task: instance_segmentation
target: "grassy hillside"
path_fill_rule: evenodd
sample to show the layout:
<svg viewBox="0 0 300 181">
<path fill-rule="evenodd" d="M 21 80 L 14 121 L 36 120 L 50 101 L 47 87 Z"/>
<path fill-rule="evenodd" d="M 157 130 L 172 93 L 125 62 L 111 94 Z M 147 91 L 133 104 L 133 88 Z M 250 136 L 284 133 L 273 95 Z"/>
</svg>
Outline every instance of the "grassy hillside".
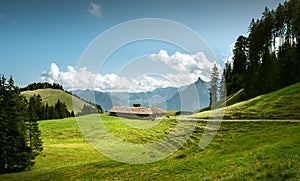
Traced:
<svg viewBox="0 0 300 181">
<path fill-rule="evenodd" d="M 225 108 L 225 113 L 224 118 L 235 119 L 300 119 L 300 110 L 299 112 L 300 104 L 300 83 L 295 84 L 271 93 L 259 96 L 252 99 L 231 105 Z M 199 118 L 209 118 L 211 111 L 205 111 L 200 113 L 195 114 L 192 116 Z"/>
<path fill-rule="evenodd" d="M 167 158 L 154 163 L 135 165 L 126 164 L 111 160 L 97 152 L 92 146 L 88 144 L 82 135 L 77 125 L 75 118 L 68 118 L 68 119 L 45 121 L 40 122 L 44 147 L 43 153 L 37 157 L 36 164 L 31 171 L 0 175 L 0 180 L 34 180 L 218 180 L 222 179 L 229 180 L 300 180 L 300 175 L 299 171 L 300 167 L 300 123 L 282 122 L 223 122 L 217 135 L 207 148 L 203 150 L 198 150 L 198 144 L 204 128 L 207 122 L 198 122 L 194 131 L 187 143 L 179 150 Z M 154 141 L 166 135 L 178 121 L 171 119 L 152 121 L 126 120 L 131 124 L 140 125 L 158 124 L 155 126 L 146 130 L 131 127 L 114 117 L 110 117 L 106 115 L 100 115 L 103 123 L 117 136 L 122 139 L 135 143 Z M 88 123 L 99 115 L 89 115 L 81 118 Z"/>
<path fill-rule="evenodd" d="M 75 115 L 77 113 L 83 108 L 84 104 L 88 104 L 86 102 L 65 92 L 61 90 L 48 88 L 49 89 L 41 89 L 30 91 L 26 91 L 22 92 L 23 95 L 28 98 L 31 96 L 40 94 L 42 98 L 42 102 L 44 103 L 48 103 L 49 105 L 53 105 L 57 102 L 58 98 L 61 102 L 65 102 L 66 105 L 70 112 L 74 108 Z"/>
<path fill-rule="evenodd" d="M 243 102 L 241 101 L 245 100 L 245 96 L 244 89 L 242 89 L 236 93 L 232 95 L 227 98 L 224 104 L 227 106 L 229 106 L 239 102 Z"/>
</svg>

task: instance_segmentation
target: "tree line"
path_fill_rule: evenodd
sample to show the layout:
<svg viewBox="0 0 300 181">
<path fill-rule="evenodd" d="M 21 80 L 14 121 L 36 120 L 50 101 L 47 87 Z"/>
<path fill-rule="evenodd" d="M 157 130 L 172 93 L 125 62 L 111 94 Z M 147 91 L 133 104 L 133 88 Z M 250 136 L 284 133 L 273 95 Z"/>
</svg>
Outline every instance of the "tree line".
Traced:
<svg viewBox="0 0 300 181">
<path fill-rule="evenodd" d="M 71 117 L 75 117 L 74 111 L 68 111 L 66 104 L 58 99 L 56 103 L 54 105 L 50 105 L 49 107 L 48 103 L 44 104 L 42 103 L 42 99 L 40 95 L 33 95 L 29 100 L 29 113 L 34 116 L 37 120 L 44 120 L 59 119 Z"/>
<path fill-rule="evenodd" d="M 37 95 L 33 95 L 29 100 L 29 113 L 34 116 L 37 120 L 42 120 L 61 119 L 71 117 L 75 117 L 75 115 L 74 111 L 68 111 L 68 109 L 65 103 L 60 101 L 58 98 L 57 102 L 53 105 L 48 105 L 48 103 L 44 104 L 42 103 L 42 99 L 40 95 L 39 94 Z M 83 107 L 76 115 L 77 116 L 81 116 L 90 114 L 94 114 L 103 113 L 103 109 L 100 105 L 96 104 L 89 103 L 90 105 L 86 104 L 85 103 Z"/>
<path fill-rule="evenodd" d="M 33 108 L 29 106 L 28 102 L 25 97 L 20 94 L 20 89 L 14 85 L 15 84 L 11 76 L 8 81 L 3 75 L 0 79 L 0 146 L 0 173 L 6 173 L 20 171 L 24 170 L 29 169 L 34 165 L 34 160 L 37 155 L 40 154 L 43 149 L 41 137 L 41 133 L 38 126 L 38 118 L 36 114 L 32 114 L 29 110 Z"/>
<path fill-rule="evenodd" d="M 249 27 L 249 34 L 247 37 L 241 36 L 236 40 L 235 46 L 233 52 L 233 63 L 227 63 L 223 72 L 223 76 L 226 83 L 227 91 L 227 95 L 230 95 L 244 88 L 245 95 L 245 99 L 247 99 L 263 94 L 271 92 L 300 81 L 300 47 L 299 43 L 300 39 L 300 0 L 291 0 L 280 5 L 274 10 L 265 9 L 261 18 L 256 20 L 253 19 Z"/>
<path fill-rule="evenodd" d="M 23 88 L 21 88 L 21 91 L 32 90 L 43 89 L 50 88 L 55 89 L 64 90 L 62 85 L 55 83 L 51 84 L 47 82 L 44 82 L 40 83 L 32 83 Z"/>
</svg>

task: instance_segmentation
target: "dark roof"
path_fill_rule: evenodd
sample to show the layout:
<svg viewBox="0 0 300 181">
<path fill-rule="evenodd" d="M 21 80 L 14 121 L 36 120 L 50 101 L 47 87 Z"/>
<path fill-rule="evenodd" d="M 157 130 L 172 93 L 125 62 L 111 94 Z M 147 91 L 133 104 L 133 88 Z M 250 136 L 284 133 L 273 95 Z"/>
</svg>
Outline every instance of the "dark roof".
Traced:
<svg viewBox="0 0 300 181">
<path fill-rule="evenodd" d="M 146 115 L 159 114 L 166 114 L 166 111 L 163 110 L 159 108 L 154 106 L 154 107 L 149 108 L 141 107 L 135 107 L 119 106 L 113 106 L 111 110 L 109 112 L 119 113 L 140 114 Z"/>
</svg>

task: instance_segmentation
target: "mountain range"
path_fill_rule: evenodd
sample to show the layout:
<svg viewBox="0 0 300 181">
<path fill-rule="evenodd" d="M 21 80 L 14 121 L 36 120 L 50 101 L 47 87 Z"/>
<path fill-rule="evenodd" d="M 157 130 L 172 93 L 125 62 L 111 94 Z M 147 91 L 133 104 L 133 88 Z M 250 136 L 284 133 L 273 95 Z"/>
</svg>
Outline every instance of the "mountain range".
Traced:
<svg viewBox="0 0 300 181">
<path fill-rule="evenodd" d="M 114 106 L 130 106 L 133 104 L 141 104 L 141 106 L 146 107 L 157 106 L 163 109 L 168 110 L 194 111 L 197 109 L 205 107 L 209 105 L 209 83 L 206 82 L 199 78 L 198 80 L 192 84 L 178 88 L 172 87 L 162 88 L 158 88 L 152 91 L 135 93 L 129 92 L 104 92 L 89 90 L 76 90 L 71 93 L 75 94 L 85 100 L 101 105 L 104 110 L 108 111 Z"/>
</svg>

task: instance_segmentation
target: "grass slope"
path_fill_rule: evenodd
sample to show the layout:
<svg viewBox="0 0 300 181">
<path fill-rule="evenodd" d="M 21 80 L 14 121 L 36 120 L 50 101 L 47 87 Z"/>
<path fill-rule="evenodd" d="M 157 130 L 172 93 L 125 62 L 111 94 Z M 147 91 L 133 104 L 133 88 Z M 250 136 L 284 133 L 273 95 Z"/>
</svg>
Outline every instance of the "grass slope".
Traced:
<svg viewBox="0 0 300 181">
<path fill-rule="evenodd" d="M 228 106 L 232 105 L 236 103 L 241 102 L 244 100 L 245 100 L 245 96 L 244 89 L 241 89 L 241 90 L 230 96 L 229 96 L 225 102 L 225 105 Z"/>
<path fill-rule="evenodd" d="M 58 98 L 61 102 L 65 102 L 66 105 L 69 110 L 70 111 L 74 109 L 75 114 L 77 113 L 83 108 L 84 104 L 88 104 L 88 103 L 63 91 L 58 89 L 53 89 L 49 88 L 47 89 L 41 89 L 30 91 L 23 91 L 21 94 L 28 98 L 34 95 L 35 93 L 36 95 L 40 94 L 42 98 L 42 102 L 44 103 L 48 103 L 49 105 L 53 105 L 57 102 Z"/>
<path fill-rule="evenodd" d="M 252 99 L 231 105 L 225 108 L 224 118 L 231 119 L 300 119 L 300 110 L 299 112 L 300 104 L 300 83 L 295 84 L 271 93 L 259 96 Z M 211 111 L 205 111 L 197 113 L 192 116 L 199 118 L 206 118 L 210 117 Z"/>
<path fill-rule="evenodd" d="M 300 123 L 276 122 L 267 121 L 263 122 L 223 122 L 217 135 L 205 150 L 198 150 L 198 143 L 207 122 L 198 122 L 192 135 L 185 145 L 179 150 L 167 158 L 154 163 L 138 165 L 133 165 L 117 162 L 106 157 L 97 152 L 83 137 L 74 117 L 66 119 L 45 121 L 40 122 L 44 147 L 43 153 L 37 157 L 36 164 L 31 171 L 0 175 L 0 180 L 36 180 L 218 180 L 222 179 L 227 180 L 300 180 L 300 175 L 299 171 L 300 167 Z M 156 124 L 154 127 L 147 129 L 140 129 L 131 127 L 114 117 L 110 117 L 106 115 L 100 115 L 104 124 L 108 127 L 113 134 L 124 140 L 136 143 L 154 141 L 169 133 L 174 127 L 177 121 L 173 119 L 165 119 L 161 121 L 150 121 L 128 120 L 126 122 L 137 126 Z M 98 117 L 99 115 L 89 115 L 82 117 L 83 121 L 89 122 Z"/>
</svg>

